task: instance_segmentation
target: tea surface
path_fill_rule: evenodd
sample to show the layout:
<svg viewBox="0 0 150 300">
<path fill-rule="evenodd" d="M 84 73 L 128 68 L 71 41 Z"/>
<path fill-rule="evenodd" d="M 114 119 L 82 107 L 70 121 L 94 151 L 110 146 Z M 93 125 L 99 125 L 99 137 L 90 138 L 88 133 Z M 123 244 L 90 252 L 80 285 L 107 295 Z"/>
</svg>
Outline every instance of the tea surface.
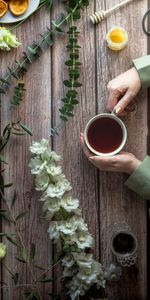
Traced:
<svg viewBox="0 0 150 300">
<path fill-rule="evenodd" d="M 93 149 L 101 153 L 109 153 L 114 151 L 121 145 L 123 138 L 123 134 L 121 126 L 114 120 L 110 118 L 104 117 L 96 120 L 92 123 L 88 130 L 88 140 Z"/>
</svg>

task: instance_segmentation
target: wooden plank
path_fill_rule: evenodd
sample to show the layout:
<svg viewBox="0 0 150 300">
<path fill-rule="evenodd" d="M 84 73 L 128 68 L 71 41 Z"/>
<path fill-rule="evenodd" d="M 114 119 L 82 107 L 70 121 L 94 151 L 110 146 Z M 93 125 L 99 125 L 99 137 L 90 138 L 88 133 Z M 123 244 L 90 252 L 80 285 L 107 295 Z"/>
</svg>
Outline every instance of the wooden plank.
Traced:
<svg viewBox="0 0 150 300">
<path fill-rule="evenodd" d="M 4 173 L 5 181 L 9 183 L 13 181 L 17 191 L 17 200 L 13 210 L 15 216 L 24 210 L 28 211 L 28 215 L 19 221 L 18 226 L 24 242 L 29 250 L 32 242 L 36 243 L 36 253 L 35 262 L 39 265 L 47 266 L 50 261 L 51 248 L 49 246 L 47 231 L 48 224 L 44 219 L 42 211 L 42 206 L 38 201 L 40 195 L 35 192 L 33 178 L 30 173 L 30 170 L 28 166 L 30 155 L 28 148 L 32 141 L 31 137 L 28 136 L 19 138 L 12 138 L 5 151 L 5 156 L 9 163 L 9 166 Z M 51 88 L 50 84 L 51 80 L 51 66 L 50 49 L 41 55 L 41 58 L 30 66 L 30 70 L 25 77 L 26 94 L 23 102 L 19 108 L 14 111 L 9 110 L 9 102 L 13 92 L 7 93 L 6 97 L 2 97 L 1 120 L 1 130 L 11 120 L 15 120 L 20 116 L 22 121 L 33 129 L 33 140 L 38 140 L 49 137 L 49 130 L 51 122 Z M 50 14 L 44 9 L 38 13 L 16 30 L 18 39 L 22 41 L 22 46 L 16 51 L 14 50 L 8 54 L 1 54 L 1 60 L 2 66 L 1 73 L 4 74 L 7 66 L 12 64 L 15 59 L 21 57 L 22 50 L 26 49 L 27 45 L 39 38 L 38 34 L 44 32 L 50 24 Z M 31 284 L 31 277 L 25 264 L 17 262 L 15 258 L 16 252 L 16 248 L 10 243 L 6 242 L 8 246 L 7 256 L 4 263 L 14 272 L 19 272 L 19 283 Z M 3 268 L 3 280 L 7 282 L 10 288 L 4 290 L 2 300 L 23 299 L 24 289 L 23 287 L 12 288 L 13 283 L 7 271 Z M 47 287 L 38 283 L 39 288 L 43 299 L 47 299 L 46 293 Z M 10 227 L 7 222 L 3 222 L 3 231 L 10 232 Z M 13 196 L 10 188 L 7 194 L 9 198 Z M 36 271 L 33 267 L 33 273 Z M 50 286 L 47 288 L 50 290 Z"/>
<path fill-rule="evenodd" d="M 107 265 L 113 260 L 110 248 L 110 241 L 116 225 L 121 229 L 126 223 L 136 235 L 139 242 L 137 266 L 123 271 L 123 275 L 120 281 L 112 286 L 108 290 L 108 299 L 127 300 L 147 299 L 146 278 L 146 203 L 135 194 L 129 191 L 124 185 L 127 176 L 120 174 L 115 174 L 100 172 L 99 192 L 100 194 L 100 224 L 101 232 L 100 237 L 101 260 Z M 141 24 L 141 19 L 147 7 L 147 1 L 134 1 L 133 3 L 111 15 L 101 24 L 97 26 L 96 40 L 97 50 L 97 94 L 99 95 L 98 108 L 98 112 L 104 112 L 106 108 L 107 96 L 107 82 L 131 67 L 133 58 L 147 54 L 147 40 L 142 31 Z M 136 114 L 132 113 L 124 120 L 128 130 L 128 142 L 125 150 L 134 153 L 138 158 L 143 159 L 146 154 L 147 146 L 147 142 L 146 138 L 147 132 L 147 97 L 145 92 L 141 92 L 138 97 L 139 100 Z M 123 27 L 129 32 L 129 43 L 127 48 L 118 53 L 116 53 L 108 49 L 106 43 L 106 32 L 115 24 Z M 97 2 L 96 10 L 110 8 L 119 1 L 110 1 Z"/>
<path fill-rule="evenodd" d="M 83 209 L 83 215 L 86 222 L 88 223 L 89 229 L 95 238 L 95 248 L 94 250 L 96 258 L 99 259 L 99 223 L 98 212 L 99 208 L 97 186 L 97 171 L 92 168 L 83 154 L 80 144 L 80 132 L 84 130 L 85 125 L 90 118 L 95 115 L 96 108 L 95 79 L 95 50 L 94 29 L 89 21 L 88 16 L 93 12 L 94 8 L 93 2 L 91 1 L 90 7 L 84 11 L 83 17 L 81 21 L 77 23 L 80 32 L 79 37 L 79 43 L 82 48 L 80 51 L 80 61 L 82 62 L 81 73 L 81 77 L 80 81 L 83 83 L 83 87 L 79 91 L 79 98 L 80 104 L 75 108 L 74 116 L 66 125 L 61 132 L 59 137 L 54 138 L 54 143 L 53 141 L 54 148 L 58 153 L 62 155 L 62 161 L 63 169 L 67 177 L 71 182 L 73 189 L 73 196 L 79 198 Z M 67 79 L 67 70 L 64 64 L 68 58 L 68 54 L 65 48 L 67 40 L 67 36 L 63 34 L 63 35 L 59 37 L 53 47 L 52 55 L 53 67 L 53 80 L 52 85 L 53 97 L 53 124 L 58 125 L 60 121 L 59 118 L 59 108 L 62 106 L 61 99 L 64 95 L 65 90 L 61 80 Z M 61 7 L 55 11 L 53 17 L 55 19 L 60 15 Z M 56 286 L 57 290 L 60 287 Z"/>
</svg>

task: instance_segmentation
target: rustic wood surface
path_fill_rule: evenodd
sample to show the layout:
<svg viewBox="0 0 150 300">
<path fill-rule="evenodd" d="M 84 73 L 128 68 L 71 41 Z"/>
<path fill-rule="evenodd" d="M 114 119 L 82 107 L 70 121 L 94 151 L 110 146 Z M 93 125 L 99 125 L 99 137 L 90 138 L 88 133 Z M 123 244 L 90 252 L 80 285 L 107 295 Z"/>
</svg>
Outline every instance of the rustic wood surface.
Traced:
<svg viewBox="0 0 150 300">
<path fill-rule="evenodd" d="M 64 93 L 64 88 L 62 81 L 66 79 L 67 73 L 64 63 L 68 55 L 65 49 L 67 38 L 66 34 L 56 35 L 54 45 L 41 55 L 40 59 L 30 66 L 30 70 L 24 78 L 27 91 L 20 107 L 13 111 L 9 109 L 13 89 L 2 98 L 1 115 L 1 131 L 8 122 L 20 116 L 23 122 L 33 129 L 33 137 L 12 138 L 5 151 L 5 157 L 10 162 L 4 174 L 5 182 L 15 182 L 18 197 L 12 213 L 16 215 L 25 210 L 29 212 L 18 224 L 25 243 L 29 249 L 32 241 L 36 243 L 36 264 L 41 265 L 50 265 L 53 260 L 53 251 L 48 238 L 47 231 L 48 224 L 44 220 L 41 205 L 38 201 L 40 195 L 35 192 L 33 179 L 30 174 L 28 166 L 30 155 L 28 148 L 32 140 L 38 140 L 48 137 L 54 149 L 63 157 L 62 163 L 65 174 L 72 183 L 74 196 L 81 200 L 84 217 L 89 226 L 90 231 L 95 238 L 95 257 L 107 266 L 114 260 L 110 248 L 110 240 L 115 229 L 129 226 L 136 235 L 138 240 L 138 259 L 135 267 L 124 269 L 120 281 L 110 285 L 107 291 L 108 300 L 146 300 L 150 297 L 147 293 L 147 223 L 146 202 L 123 186 L 127 176 L 120 174 L 114 174 L 99 172 L 93 167 L 89 163 L 83 155 L 79 140 L 79 136 L 89 119 L 97 113 L 106 111 L 107 89 L 108 81 L 131 67 L 133 58 L 147 54 L 147 39 L 142 31 L 141 24 L 142 17 L 147 8 L 148 0 L 137 0 L 112 14 L 102 23 L 96 26 L 92 25 L 88 17 L 96 10 L 109 8 L 121 1 L 117 0 L 93 0 L 87 10 L 85 10 L 79 24 L 81 49 L 80 54 L 80 59 L 83 64 L 81 75 L 83 86 L 79 91 L 80 104 L 76 108 L 74 118 L 69 121 L 63 129 L 60 136 L 51 140 L 49 136 L 51 124 L 59 125 L 59 109 L 61 105 L 60 100 Z M 137 99 L 137 110 L 129 114 L 124 120 L 128 130 L 128 142 L 125 149 L 135 154 L 142 160 L 147 152 L 147 93 L 142 90 Z M 50 25 L 50 15 L 47 10 L 43 9 L 16 30 L 17 37 L 22 43 L 21 47 L 8 53 L 0 53 L 1 69 L 0 73 L 4 75 L 7 67 L 12 65 L 12 61 L 21 57 L 21 53 L 29 43 L 38 38 L 38 34 L 45 31 L 46 27 Z M 119 25 L 127 29 L 129 36 L 129 43 L 127 48 L 118 53 L 108 50 L 106 43 L 106 33 L 114 25 Z M 12 271 L 20 274 L 19 282 L 31 283 L 31 279 L 25 265 L 16 261 L 15 256 L 16 247 L 6 241 L 9 245 L 5 263 Z M 1 279 L 9 284 L 10 288 L 0 290 L 0 300 L 23 300 L 23 287 L 12 287 L 13 283 L 9 273 L 3 265 L 1 272 Z M 44 300 L 48 300 L 47 291 L 60 289 L 59 281 L 52 288 L 50 284 L 42 284 L 38 286 Z M 57 0 L 51 15 L 53 19 L 60 15 L 61 7 Z M 2 232 L 13 232 L 8 223 L 3 221 L 2 226 Z M 12 189 L 8 189 L 7 194 L 9 199 L 12 194 Z M 57 269 L 53 273 L 59 273 Z"/>
</svg>

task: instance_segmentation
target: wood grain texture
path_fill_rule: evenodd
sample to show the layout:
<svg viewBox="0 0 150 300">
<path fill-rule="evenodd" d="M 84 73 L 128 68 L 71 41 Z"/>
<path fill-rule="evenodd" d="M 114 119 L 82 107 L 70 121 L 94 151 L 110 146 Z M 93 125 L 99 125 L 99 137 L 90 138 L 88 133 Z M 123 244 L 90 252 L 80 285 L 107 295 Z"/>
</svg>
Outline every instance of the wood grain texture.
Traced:
<svg viewBox="0 0 150 300">
<path fill-rule="evenodd" d="M 145 287 L 146 283 L 146 222 L 146 206 L 145 202 L 130 191 L 124 185 L 127 176 L 120 174 L 113 174 L 100 172 L 100 180 L 99 184 L 100 198 L 100 206 L 101 242 L 100 246 L 102 255 L 101 258 L 104 264 L 109 264 L 113 259 L 110 248 L 110 242 L 112 235 L 116 228 L 121 229 L 127 225 L 136 235 L 139 243 L 138 252 L 138 260 L 135 268 L 131 268 L 127 270 L 123 270 L 123 275 L 120 281 L 112 286 L 108 289 L 108 299 L 142 300 L 147 299 L 147 292 Z M 97 52 L 97 86 L 99 98 L 98 105 L 98 112 L 104 112 L 106 109 L 107 93 L 107 84 L 110 80 L 131 67 L 133 58 L 142 56 L 147 54 L 147 40 L 142 31 L 141 24 L 141 19 L 147 6 L 147 1 L 136 1 L 124 8 L 108 17 L 106 21 L 101 26 L 97 27 L 97 49 L 100 49 Z M 142 93 L 138 95 L 137 104 L 137 112 L 129 115 L 124 119 L 128 132 L 128 142 L 126 146 L 126 151 L 133 153 L 140 159 L 143 159 L 146 154 L 147 148 L 147 100 L 146 93 Z M 123 26 L 129 33 L 129 40 L 128 47 L 118 53 L 109 50 L 106 44 L 106 33 L 114 25 Z M 102 1 L 103 5 L 97 3 L 97 10 L 102 7 L 106 9 L 112 6 L 112 1 Z M 114 4 L 119 1 L 113 1 Z"/>
<path fill-rule="evenodd" d="M 64 172 L 72 184 L 74 197 L 80 199 L 84 217 L 95 239 L 94 252 L 96 259 L 107 265 L 114 260 L 110 250 L 110 240 L 116 227 L 122 228 L 126 223 L 136 235 L 139 243 L 137 265 L 132 268 L 123 270 L 123 275 L 119 282 L 110 285 L 107 291 L 108 300 L 148 300 L 147 290 L 146 249 L 147 226 L 146 203 L 124 186 L 126 175 L 98 172 L 88 161 L 83 154 L 79 138 L 85 127 L 87 121 L 97 113 L 106 111 L 107 89 L 107 82 L 131 66 L 133 58 L 147 54 L 147 39 L 141 28 L 141 19 L 147 7 L 147 0 L 136 0 L 131 4 L 115 12 L 104 21 L 96 26 L 90 22 L 89 17 L 94 11 L 101 9 L 105 10 L 122 1 L 116 0 L 90 1 L 90 6 L 83 13 L 82 19 L 78 23 L 80 33 L 79 42 L 81 46 L 80 59 L 83 65 L 81 71 L 81 81 L 83 85 L 79 92 L 79 98 L 80 103 L 75 110 L 75 115 L 62 130 L 59 137 L 53 139 L 52 146 L 62 157 L 62 164 Z M 18 224 L 25 243 L 29 249 L 32 241 L 36 243 L 36 263 L 40 265 L 50 265 L 56 250 L 50 244 L 47 234 L 47 224 L 43 218 L 42 207 L 38 201 L 40 195 L 35 192 L 33 178 L 28 167 L 30 156 L 28 148 L 32 140 L 39 140 L 43 138 L 49 138 L 51 124 L 59 125 L 59 109 L 61 105 L 61 99 L 64 95 L 65 89 L 62 81 L 67 78 L 67 69 L 64 64 L 69 55 L 66 50 L 67 34 L 61 33 L 55 35 L 53 47 L 42 54 L 40 59 L 31 66 L 30 70 L 24 78 L 27 91 L 24 100 L 19 109 L 12 112 L 9 108 L 9 102 L 12 95 L 12 89 L 6 96 L 2 97 L 1 118 L 1 131 L 10 120 L 15 120 L 19 115 L 23 122 L 33 129 L 33 138 L 27 137 L 12 138 L 5 152 L 5 156 L 9 163 L 9 167 L 5 172 L 5 182 L 15 182 L 18 199 L 13 210 L 14 216 L 27 209 L 28 213 Z M 137 111 L 128 115 L 124 120 L 128 130 L 128 141 L 126 150 L 135 154 L 141 159 L 145 156 L 147 149 L 147 95 L 142 90 L 137 99 Z M 38 33 L 44 32 L 46 27 L 50 25 L 50 14 L 44 9 L 25 23 L 16 31 L 18 38 L 22 43 L 21 49 L 7 53 L 0 53 L 1 69 L 0 73 L 5 74 L 6 66 L 11 64 L 15 59 L 20 57 L 23 49 L 30 43 L 38 38 Z M 114 25 L 120 25 L 129 31 L 129 43 L 127 48 L 118 53 L 113 52 L 108 49 L 105 41 L 107 32 Z M 19 282 L 31 283 L 31 278 L 26 266 L 19 263 L 13 258 L 17 248 L 8 242 L 8 251 L 5 263 L 15 272 L 20 272 Z M 0 300 L 23 300 L 23 287 L 11 289 L 5 289 L 1 294 Z M 51 15 L 52 20 L 60 16 L 62 9 L 61 2 L 57 0 Z M 51 290 L 51 285 L 39 285 L 43 300 L 49 300 L 45 293 Z M 7 271 L 3 267 L 2 274 L 2 279 L 12 286 L 13 282 Z M 53 286 L 53 291 L 57 292 L 62 287 L 59 279 Z M 10 232 L 10 227 L 7 222 L 3 222 L 2 231 Z M 59 277 L 60 270 L 55 268 L 53 273 Z M 7 190 L 7 196 L 10 197 L 12 189 Z"/>
<path fill-rule="evenodd" d="M 5 158 L 9 161 L 9 165 L 4 174 L 5 182 L 14 182 L 17 192 L 17 200 L 12 213 L 16 216 L 23 211 L 28 211 L 27 215 L 17 223 L 26 246 L 29 250 L 32 242 L 36 244 L 36 252 L 35 263 L 42 266 L 46 266 L 51 263 L 50 258 L 51 249 L 49 245 L 47 230 L 48 225 L 44 218 L 42 211 L 42 205 L 38 202 L 40 194 L 36 193 L 34 187 L 34 181 L 29 169 L 28 165 L 30 157 L 29 146 L 32 141 L 32 137 L 12 137 L 10 142 L 5 151 Z M 51 125 L 51 66 L 50 49 L 42 54 L 41 58 L 32 65 L 28 73 L 24 78 L 27 91 L 23 102 L 17 110 L 10 111 L 10 100 L 12 96 L 12 89 L 6 96 L 2 98 L 1 117 L 1 130 L 10 121 L 20 117 L 23 123 L 28 124 L 29 127 L 33 129 L 33 140 L 39 140 L 42 138 L 49 138 L 49 129 Z M 46 26 L 50 26 L 50 14 L 44 9 L 34 16 L 20 27 L 17 30 L 18 39 L 22 42 L 22 46 L 17 51 L 13 50 L 13 52 L 1 54 L 2 73 L 4 74 L 6 69 L 16 58 L 20 58 L 23 50 L 31 43 L 39 38 L 39 33 L 46 31 Z M 25 264 L 19 263 L 15 258 L 17 248 L 8 242 L 8 249 L 5 264 L 14 272 L 19 272 L 19 284 L 23 283 L 27 284 L 31 283 L 31 277 L 27 269 Z M 23 295 L 24 287 L 4 289 L 2 300 L 23 299 Z M 9 273 L 3 268 L 3 280 L 7 282 L 11 288 L 13 283 Z M 43 298 L 47 300 L 46 295 L 47 286 L 38 284 Z M 2 228 L 3 232 L 10 232 L 10 226 L 4 221 Z M 12 196 L 11 189 L 7 192 L 8 200 Z M 33 273 L 35 271 L 33 267 Z"/>
</svg>

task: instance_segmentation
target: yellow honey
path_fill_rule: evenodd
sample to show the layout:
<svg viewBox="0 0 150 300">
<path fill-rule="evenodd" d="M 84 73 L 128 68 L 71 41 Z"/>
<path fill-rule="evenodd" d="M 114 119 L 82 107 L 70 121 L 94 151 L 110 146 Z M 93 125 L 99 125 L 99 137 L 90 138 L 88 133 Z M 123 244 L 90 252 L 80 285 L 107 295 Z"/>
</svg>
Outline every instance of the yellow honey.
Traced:
<svg viewBox="0 0 150 300">
<path fill-rule="evenodd" d="M 115 51 L 118 51 L 122 49 L 127 45 L 128 41 L 128 35 L 126 30 L 121 27 L 113 27 L 107 34 L 107 38 L 106 38 L 108 45 L 109 48 Z"/>
</svg>

